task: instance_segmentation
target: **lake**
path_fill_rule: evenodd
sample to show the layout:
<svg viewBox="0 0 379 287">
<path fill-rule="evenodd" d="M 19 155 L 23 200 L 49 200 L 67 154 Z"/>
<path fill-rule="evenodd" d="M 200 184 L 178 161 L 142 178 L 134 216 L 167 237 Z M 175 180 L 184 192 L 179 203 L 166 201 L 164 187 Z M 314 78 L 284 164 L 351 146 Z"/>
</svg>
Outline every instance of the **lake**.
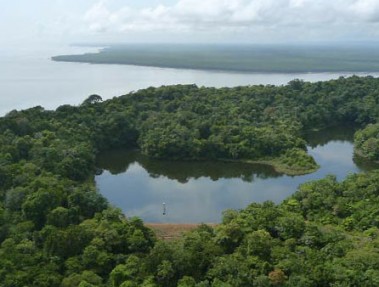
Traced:
<svg viewBox="0 0 379 287">
<path fill-rule="evenodd" d="M 182 162 L 153 160 L 141 155 L 138 151 L 116 150 L 103 153 L 98 157 L 98 167 L 103 169 L 103 173 L 95 177 L 98 189 L 109 201 L 113 205 L 120 208 L 128 216 L 137 216 L 148 222 L 189 223 L 220 223 L 222 211 L 229 208 L 236 209 L 245 208 L 250 202 L 263 202 L 267 200 L 279 203 L 292 194 L 301 183 L 322 178 L 329 174 L 334 174 L 338 180 L 344 179 L 348 174 L 378 168 L 378 166 L 353 157 L 353 129 L 339 127 L 320 132 L 314 132 L 307 135 L 308 151 L 321 167 L 316 173 L 300 176 L 288 176 L 277 173 L 269 166 L 264 165 L 236 163 L 214 162 Z M 163 203 L 165 203 L 166 213 L 163 216 Z"/>
<path fill-rule="evenodd" d="M 62 54 L 79 54 L 85 52 L 97 51 L 97 48 L 70 47 L 47 47 L 43 49 L 32 50 L 28 47 L 8 49 L 0 46 L 0 116 L 14 109 L 24 109 L 39 105 L 49 109 L 54 109 L 64 104 L 78 105 L 91 94 L 95 93 L 101 95 L 103 99 L 108 99 L 140 89 L 152 86 L 157 87 L 162 85 L 183 84 L 195 84 L 199 86 L 220 87 L 232 87 L 242 85 L 264 84 L 283 85 L 296 78 L 314 82 L 338 78 L 338 77 L 352 75 L 352 73 L 312 73 L 290 74 L 221 72 L 162 68 L 144 67 L 125 65 L 101 65 L 77 63 L 54 62 L 50 60 L 50 56 Z M 358 73 L 358 75 L 370 75 L 378 77 L 379 73 Z"/>
</svg>

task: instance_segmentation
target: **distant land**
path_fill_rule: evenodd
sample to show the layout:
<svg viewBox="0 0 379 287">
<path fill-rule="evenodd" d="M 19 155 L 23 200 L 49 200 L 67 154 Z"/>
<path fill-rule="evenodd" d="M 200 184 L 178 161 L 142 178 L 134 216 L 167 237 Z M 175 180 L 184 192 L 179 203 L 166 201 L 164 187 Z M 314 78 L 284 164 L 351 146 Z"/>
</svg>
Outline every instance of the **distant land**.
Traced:
<svg viewBox="0 0 379 287">
<path fill-rule="evenodd" d="M 277 73 L 357 72 L 379 72 L 379 50 L 377 46 L 342 46 L 303 46 L 267 45 L 173 45 L 166 44 L 156 45 L 129 44 L 131 45 L 112 45 L 102 49 L 96 53 L 87 53 L 79 55 L 63 55 L 51 57 L 53 61 L 76 62 L 98 64 L 119 64 L 168 68 L 246 72 Z"/>
</svg>

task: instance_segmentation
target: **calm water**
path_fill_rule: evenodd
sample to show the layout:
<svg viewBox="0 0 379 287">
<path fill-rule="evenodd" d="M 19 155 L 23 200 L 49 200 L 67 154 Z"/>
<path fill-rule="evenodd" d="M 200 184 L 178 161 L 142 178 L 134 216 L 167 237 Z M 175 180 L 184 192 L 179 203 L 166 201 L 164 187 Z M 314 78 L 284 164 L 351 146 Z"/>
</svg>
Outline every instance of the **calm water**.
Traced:
<svg viewBox="0 0 379 287">
<path fill-rule="evenodd" d="M 240 209 L 245 207 L 252 202 L 261 202 L 269 200 L 279 203 L 293 193 L 302 182 L 321 178 L 329 174 L 335 174 L 340 181 L 350 173 L 370 170 L 375 167 L 357 159 L 353 160 L 353 147 L 352 143 L 353 129 L 334 129 L 327 132 L 312 133 L 308 138 L 308 151 L 316 160 L 321 167 L 317 172 L 308 175 L 291 177 L 276 173 L 273 169 L 268 166 L 217 162 L 177 162 L 150 160 L 137 152 L 121 150 L 106 152 L 98 157 L 98 166 L 104 170 L 102 174 L 96 177 L 97 186 L 102 194 L 108 199 L 110 203 L 122 209 L 127 216 L 137 216 L 148 222 L 209 222 L 220 222 L 222 211 L 229 208 Z M 162 215 L 163 201 L 166 205 L 167 215 Z"/>
<path fill-rule="evenodd" d="M 320 73 L 298 74 L 266 74 L 252 73 L 254 74 L 206 71 L 182 70 L 121 65 L 98 65 L 75 63 L 54 62 L 50 60 L 51 56 L 62 54 L 74 54 L 92 51 L 97 49 L 72 47 L 64 48 L 46 48 L 42 51 L 38 49 L 33 51 L 26 46 L 24 50 L 6 49 L 0 46 L 0 115 L 3 115 L 13 109 L 22 109 L 40 105 L 48 109 L 53 109 L 64 104 L 78 105 L 89 95 L 95 93 L 101 95 L 103 99 L 107 99 L 140 89 L 155 86 L 178 84 L 190 84 L 194 83 L 200 86 L 229 87 L 241 85 L 264 84 L 282 85 L 296 78 L 303 79 L 307 81 L 320 81 L 351 75 L 347 73 Z M 370 75 L 379 76 L 379 73 L 370 73 Z"/>
</svg>

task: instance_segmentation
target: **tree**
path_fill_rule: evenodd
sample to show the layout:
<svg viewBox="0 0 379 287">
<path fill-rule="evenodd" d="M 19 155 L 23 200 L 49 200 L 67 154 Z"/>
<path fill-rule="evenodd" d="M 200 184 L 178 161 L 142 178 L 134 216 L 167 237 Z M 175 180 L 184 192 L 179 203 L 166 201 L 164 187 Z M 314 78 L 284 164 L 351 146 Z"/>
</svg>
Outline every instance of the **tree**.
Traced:
<svg viewBox="0 0 379 287">
<path fill-rule="evenodd" d="M 89 96 L 83 101 L 82 106 L 88 105 L 91 104 L 98 103 L 102 101 L 102 97 L 96 94 L 93 94 Z"/>
</svg>

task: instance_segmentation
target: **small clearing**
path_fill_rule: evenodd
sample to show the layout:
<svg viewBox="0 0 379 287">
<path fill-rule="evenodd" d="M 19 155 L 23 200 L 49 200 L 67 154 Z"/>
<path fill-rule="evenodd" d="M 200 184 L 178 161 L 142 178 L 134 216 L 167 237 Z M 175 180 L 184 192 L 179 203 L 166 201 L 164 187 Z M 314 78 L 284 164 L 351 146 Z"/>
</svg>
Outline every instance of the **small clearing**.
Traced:
<svg viewBox="0 0 379 287">
<path fill-rule="evenodd" d="M 182 234 L 190 231 L 196 228 L 202 224 L 181 224 L 159 223 L 146 223 L 145 225 L 153 230 L 158 238 L 164 240 L 171 240 L 181 238 Z M 206 224 L 213 227 L 217 225 L 215 224 Z"/>
</svg>

